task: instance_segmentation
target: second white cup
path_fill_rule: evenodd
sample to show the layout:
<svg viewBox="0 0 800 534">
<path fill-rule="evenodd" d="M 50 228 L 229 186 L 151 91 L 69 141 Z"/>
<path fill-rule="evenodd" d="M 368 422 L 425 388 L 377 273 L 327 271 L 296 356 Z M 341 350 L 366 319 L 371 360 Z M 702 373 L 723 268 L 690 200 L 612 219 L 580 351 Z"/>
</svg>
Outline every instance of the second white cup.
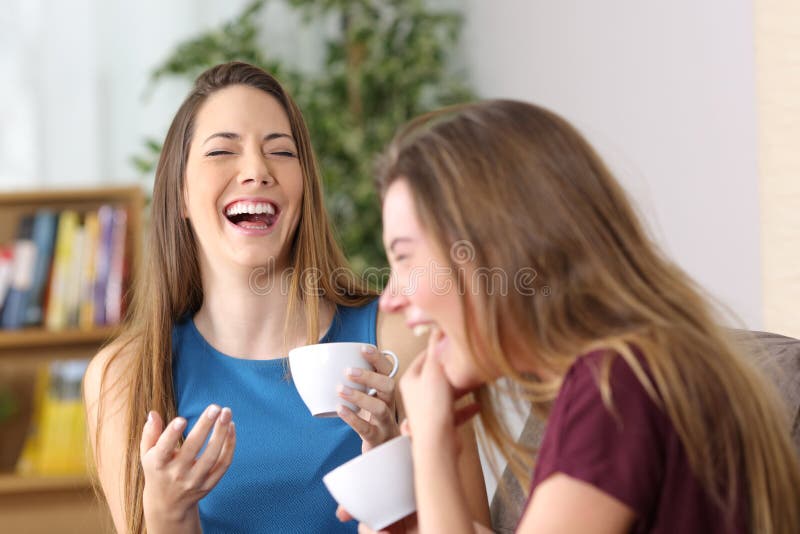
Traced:
<svg viewBox="0 0 800 534">
<path fill-rule="evenodd" d="M 323 482 L 336 501 L 340 504 L 355 518 L 376 531 L 384 528 L 416 511 L 413 464 L 410 440 L 408 436 L 399 436 L 380 445 L 336 468 L 323 477 Z"/>
<path fill-rule="evenodd" d="M 372 365 L 363 358 L 362 347 L 371 346 L 377 351 L 377 347 L 366 343 L 350 342 L 339 342 L 309 345 L 292 349 L 289 353 L 289 362 L 292 379 L 301 397 L 313 416 L 318 417 L 333 417 L 337 415 L 336 410 L 340 403 L 356 411 L 358 409 L 354 405 L 338 397 L 336 387 L 341 384 L 363 392 L 366 388 L 362 385 L 346 381 L 345 368 L 360 368 L 373 371 Z M 396 374 L 399 366 L 398 357 L 393 351 L 384 350 L 379 352 L 392 361 L 393 367 L 388 376 L 393 378 Z"/>
</svg>

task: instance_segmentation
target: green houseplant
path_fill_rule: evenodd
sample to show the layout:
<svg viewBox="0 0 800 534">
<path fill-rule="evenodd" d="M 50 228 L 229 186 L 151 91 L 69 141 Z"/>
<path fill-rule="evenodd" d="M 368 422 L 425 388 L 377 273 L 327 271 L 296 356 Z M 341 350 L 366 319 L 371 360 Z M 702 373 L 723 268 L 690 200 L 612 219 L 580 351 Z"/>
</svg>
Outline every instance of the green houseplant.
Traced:
<svg viewBox="0 0 800 534">
<path fill-rule="evenodd" d="M 259 16 L 268 0 L 254 0 L 239 15 L 221 26 L 183 42 L 152 72 L 151 85 L 171 76 L 191 80 L 211 65 L 232 60 L 242 60 L 261 66 L 282 81 L 294 96 L 305 116 L 323 173 L 327 204 L 344 249 L 357 271 L 386 265 L 381 245 L 379 208 L 372 183 L 374 157 L 391 138 L 397 127 L 412 117 L 440 106 L 473 99 L 463 74 L 448 69 L 450 52 L 457 43 L 462 23 L 461 15 L 448 11 L 430 11 L 421 0 L 286 0 L 290 7 L 301 10 L 305 24 L 335 20 L 338 30 L 325 44 L 323 72 L 311 75 L 272 57 L 260 38 Z M 151 172 L 160 148 L 158 141 L 147 140 L 145 152 L 132 160 L 141 172 Z"/>
</svg>

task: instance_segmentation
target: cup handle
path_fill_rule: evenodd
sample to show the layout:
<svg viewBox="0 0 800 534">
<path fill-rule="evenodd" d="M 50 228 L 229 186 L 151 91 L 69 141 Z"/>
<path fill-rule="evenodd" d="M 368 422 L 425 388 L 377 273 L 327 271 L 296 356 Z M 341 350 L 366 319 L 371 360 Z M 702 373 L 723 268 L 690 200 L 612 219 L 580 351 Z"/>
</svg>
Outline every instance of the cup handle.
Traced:
<svg viewBox="0 0 800 534">
<path fill-rule="evenodd" d="M 387 357 L 392 360 L 393 366 L 390 372 L 387 376 L 391 378 L 395 377 L 398 371 L 399 367 L 399 359 L 397 355 L 392 351 L 386 350 L 382 350 L 381 353 L 382 355 Z M 370 388 L 367 394 L 371 396 L 375 396 L 378 392 L 374 388 Z"/>
</svg>

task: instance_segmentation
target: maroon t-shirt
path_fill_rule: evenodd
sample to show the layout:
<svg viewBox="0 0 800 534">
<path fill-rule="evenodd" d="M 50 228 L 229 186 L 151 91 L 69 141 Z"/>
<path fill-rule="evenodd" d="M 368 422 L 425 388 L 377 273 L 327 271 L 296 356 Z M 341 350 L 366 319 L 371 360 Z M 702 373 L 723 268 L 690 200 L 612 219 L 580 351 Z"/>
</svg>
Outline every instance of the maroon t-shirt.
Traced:
<svg viewBox="0 0 800 534">
<path fill-rule="evenodd" d="M 726 522 L 724 511 L 715 505 L 692 473 L 683 446 L 670 420 L 654 403 L 622 357 L 614 357 L 611 367 L 610 383 L 616 418 L 603 404 L 598 383 L 604 354 L 598 350 L 578 358 L 568 372 L 552 408 L 534 472 L 531 495 L 539 484 L 555 473 L 561 473 L 588 483 L 630 507 L 637 516 L 631 532 L 644 533 L 680 534 L 726 532 L 747 533 L 744 506 L 739 506 L 732 519 Z"/>
</svg>

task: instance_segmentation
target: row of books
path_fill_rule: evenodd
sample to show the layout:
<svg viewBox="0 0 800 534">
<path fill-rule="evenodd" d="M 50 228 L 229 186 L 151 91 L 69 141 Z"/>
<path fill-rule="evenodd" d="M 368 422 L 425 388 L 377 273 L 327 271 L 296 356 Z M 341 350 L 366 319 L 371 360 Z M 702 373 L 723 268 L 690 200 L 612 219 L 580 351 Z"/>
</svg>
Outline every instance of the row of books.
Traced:
<svg viewBox="0 0 800 534">
<path fill-rule="evenodd" d="M 124 278 L 127 272 L 126 243 L 127 212 L 125 208 L 105 204 L 96 210 L 83 213 L 73 210 L 56 211 L 45 209 L 21 217 L 18 224 L 15 241 L 0 248 L 0 328 L 7 329 L 42 326 L 50 330 L 60 330 L 79 327 L 83 329 L 118 323 L 123 313 L 123 294 Z"/>
<path fill-rule="evenodd" d="M 81 382 L 89 360 L 57 360 L 39 368 L 35 383 L 31 421 L 23 448 L 16 465 L 17 474 L 46 476 L 65 475 L 81 475 L 87 473 L 86 425 L 81 393 Z"/>
</svg>

